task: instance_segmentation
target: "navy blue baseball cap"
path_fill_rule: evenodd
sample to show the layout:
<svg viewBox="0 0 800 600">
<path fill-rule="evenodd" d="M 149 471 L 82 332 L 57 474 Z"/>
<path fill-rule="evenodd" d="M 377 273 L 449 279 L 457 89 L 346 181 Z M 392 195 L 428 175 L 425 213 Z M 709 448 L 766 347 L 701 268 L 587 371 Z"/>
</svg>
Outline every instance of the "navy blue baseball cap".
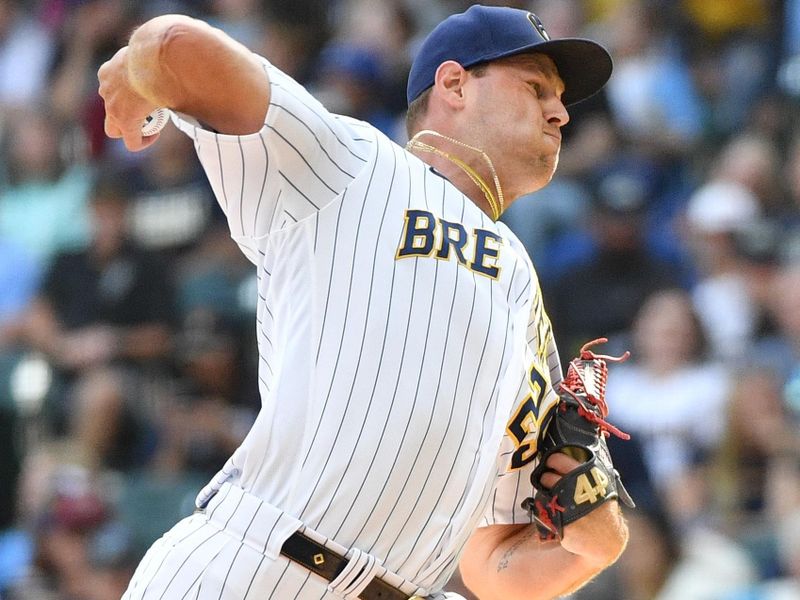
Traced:
<svg viewBox="0 0 800 600">
<path fill-rule="evenodd" d="M 539 18 L 530 12 L 516 8 L 475 5 L 464 12 L 450 16 L 440 23 L 423 42 L 412 64 L 408 80 L 407 99 L 409 104 L 434 84 L 435 74 L 441 64 L 449 60 L 455 61 L 465 68 L 505 57 L 528 52 L 542 53 L 552 58 L 565 85 L 562 101 L 568 106 L 590 97 L 601 89 L 611 75 L 612 61 L 606 49 L 594 41 L 578 38 L 564 38 L 551 40 Z"/>
</svg>

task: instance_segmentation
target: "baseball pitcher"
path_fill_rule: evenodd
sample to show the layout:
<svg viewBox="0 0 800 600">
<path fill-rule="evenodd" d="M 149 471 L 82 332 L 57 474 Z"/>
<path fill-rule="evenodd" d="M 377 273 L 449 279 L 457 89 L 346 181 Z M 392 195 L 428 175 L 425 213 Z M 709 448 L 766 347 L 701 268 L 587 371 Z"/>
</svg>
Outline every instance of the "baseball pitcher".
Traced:
<svg viewBox="0 0 800 600">
<path fill-rule="evenodd" d="M 144 136 L 141 123 L 157 108 L 170 108 L 174 124 L 191 139 L 236 241 L 258 273 L 257 329 L 262 410 L 244 442 L 197 498 L 197 511 L 159 539 L 143 558 L 125 596 L 126 600 L 175 598 L 287 600 L 444 598 L 443 587 L 459 565 L 467 585 L 482 599 L 551 598 L 577 588 L 616 559 L 628 540 L 617 500 L 628 500 L 603 441 L 610 430 L 603 398 L 607 359 L 585 348 L 562 381 L 558 355 L 533 266 L 521 243 L 497 218 L 515 200 L 548 184 L 556 168 L 568 106 L 597 92 L 611 75 L 611 58 L 599 44 L 583 39 L 551 39 L 535 14 L 511 8 L 475 6 L 442 22 L 421 46 L 408 78 L 408 147 L 401 148 L 367 123 L 331 113 L 288 75 L 209 25 L 183 16 L 161 16 L 144 23 L 99 73 L 108 134 L 136 152 L 156 142 L 159 134 Z"/>
</svg>

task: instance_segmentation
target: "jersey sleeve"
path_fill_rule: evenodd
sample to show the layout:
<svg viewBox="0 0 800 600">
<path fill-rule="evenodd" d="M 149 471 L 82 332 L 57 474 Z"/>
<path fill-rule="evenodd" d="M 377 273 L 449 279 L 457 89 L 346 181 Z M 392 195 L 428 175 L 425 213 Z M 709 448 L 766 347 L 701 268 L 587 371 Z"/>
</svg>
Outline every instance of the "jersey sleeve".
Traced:
<svg viewBox="0 0 800 600">
<path fill-rule="evenodd" d="M 512 458 L 517 452 L 522 456 L 528 455 L 523 445 L 536 443 L 540 433 L 539 423 L 546 422 L 546 414 L 556 406 L 558 399 L 555 388 L 562 379 L 562 374 L 558 351 L 549 326 L 549 319 L 544 315 L 545 340 L 541 346 L 541 352 L 535 353 L 530 369 L 520 386 L 511 419 L 523 417 L 526 422 L 537 425 L 528 427 L 528 434 L 523 441 L 514 440 L 508 430 L 502 440 L 498 458 L 498 474 L 494 489 L 479 526 L 514 524 L 529 524 L 533 521 L 529 512 L 522 508 L 522 502 L 533 494 L 534 490 L 530 477 L 538 462 L 538 456 L 519 468 L 514 468 Z M 538 395 L 536 387 L 527 384 L 534 379 L 542 380 L 544 385 L 536 414 L 519 412 L 529 405 L 530 399 Z M 529 343 L 533 351 L 538 345 L 539 328 L 534 322 L 530 328 Z M 538 373 L 542 378 L 530 377 L 530 373 Z"/>
<path fill-rule="evenodd" d="M 264 125 L 260 131 L 246 135 L 225 135 L 209 130 L 190 117 L 173 112 L 172 118 L 176 126 L 194 140 L 195 149 L 217 199 L 227 218 L 232 237 L 248 257 L 255 262 L 257 240 L 273 232 L 312 215 L 333 201 L 361 171 L 373 151 L 374 139 L 371 128 L 364 123 L 329 113 L 306 89 L 261 57 L 264 72 L 270 83 L 270 102 Z"/>
</svg>

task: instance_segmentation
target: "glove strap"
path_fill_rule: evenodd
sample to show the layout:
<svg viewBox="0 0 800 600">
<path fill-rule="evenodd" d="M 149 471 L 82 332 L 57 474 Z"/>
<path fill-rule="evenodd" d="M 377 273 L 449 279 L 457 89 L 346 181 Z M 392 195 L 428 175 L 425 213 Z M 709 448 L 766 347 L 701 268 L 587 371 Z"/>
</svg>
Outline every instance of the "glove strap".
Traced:
<svg viewBox="0 0 800 600">
<path fill-rule="evenodd" d="M 617 499 L 632 507 L 633 502 L 622 484 L 618 472 L 611 466 L 607 466 L 590 448 L 580 448 L 589 454 L 590 458 L 578 467 L 561 477 L 555 486 L 549 489 L 544 488 L 540 483 L 541 477 L 547 469 L 544 458 L 530 476 L 536 490 L 535 496 L 525 499 L 522 505 L 525 509 L 530 511 L 538 530 L 540 538 L 544 540 L 561 539 L 565 526 L 581 518 L 608 500 Z M 562 451 L 566 448 L 558 448 L 553 451 Z"/>
</svg>

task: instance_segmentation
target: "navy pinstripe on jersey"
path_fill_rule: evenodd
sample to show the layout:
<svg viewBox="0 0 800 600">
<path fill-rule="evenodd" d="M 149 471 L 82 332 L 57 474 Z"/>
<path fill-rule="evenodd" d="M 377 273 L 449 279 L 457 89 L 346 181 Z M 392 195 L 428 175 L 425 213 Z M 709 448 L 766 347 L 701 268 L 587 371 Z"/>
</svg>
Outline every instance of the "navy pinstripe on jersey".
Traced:
<svg viewBox="0 0 800 600">
<path fill-rule="evenodd" d="M 298 526 L 344 549 L 357 548 L 380 559 L 381 569 L 413 593 L 439 590 L 449 578 L 470 532 L 480 524 L 530 522 L 518 503 L 531 492 L 527 480 L 532 463 L 512 470 L 512 456 L 523 456 L 537 437 L 536 418 L 555 402 L 550 382 L 560 377 L 552 339 L 532 265 L 520 243 L 503 224 L 493 222 L 447 180 L 366 124 L 331 114 L 293 80 L 264 61 L 271 84 L 270 108 L 262 131 L 248 136 L 218 135 L 176 115 L 175 123 L 195 140 L 195 148 L 229 224 L 232 237 L 256 267 L 258 280 L 257 333 L 262 408 L 250 433 L 219 474 L 198 496 L 200 506 L 213 497 L 204 515 L 194 515 L 157 544 L 137 571 L 128 598 L 171 596 L 179 588 L 184 597 L 334 598 L 319 578 L 278 556 L 281 543 Z M 529 416 L 531 372 L 547 384 Z M 522 420 L 509 436 L 509 420 L 515 415 Z"/>
</svg>

